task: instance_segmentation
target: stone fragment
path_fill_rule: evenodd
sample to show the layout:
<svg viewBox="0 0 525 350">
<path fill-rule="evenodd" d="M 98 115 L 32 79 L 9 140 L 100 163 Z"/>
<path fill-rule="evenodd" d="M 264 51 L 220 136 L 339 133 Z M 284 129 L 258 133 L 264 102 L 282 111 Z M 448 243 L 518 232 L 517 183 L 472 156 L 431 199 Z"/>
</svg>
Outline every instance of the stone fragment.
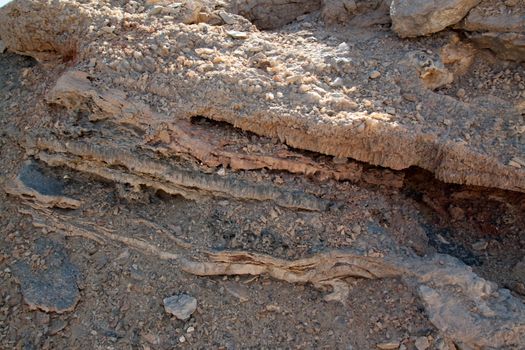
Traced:
<svg viewBox="0 0 525 350">
<path fill-rule="evenodd" d="M 488 242 L 485 240 L 481 240 L 472 244 L 472 248 L 477 251 L 481 251 L 486 249 L 488 245 Z"/>
<path fill-rule="evenodd" d="M 377 348 L 381 350 L 394 350 L 399 349 L 400 344 L 398 343 L 400 342 L 387 342 L 383 343 L 380 343 L 376 345 Z"/>
<path fill-rule="evenodd" d="M 49 327 L 48 334 L 50 335 L 54 335 L 58 333 L 67 327 L 67 325 L 68 325 L 66 321 L 60 319 L 56 319 L 52 321 Z"/>
<path fill-rule="evenodd" d="M 227 12 L 223 11 L 221 11 L 220 10 L 219 15 L 224 22 L 226 24 L 231 25 L 235 23 L 236 23 L 236 21 L 235 17 L 231 14 Z"/>
<path fill-rule="evenodd" d="M 14 274 L 21 286 L 21 290 L 25 301 L 31 309 L 38 309 L 48 312 L 64 313 L 73 310 L 80 298 L 77 282 L 79 275 L 78 268 L 70 262 L 69 258 L 65 251 L 63 246 L 51 240 L 44 238 L 39 238 L 35 243 L 35 253 L 43 258 L 45 264 L 39 265 L 24 261 L 19 261 L 14 264 L 12 269 Z"/>
<path fill-rule="evenodd" d="M 75 209 L 81 206 L 81 202 L 75 199 L 68 197 L 63 194 L 64 188 L 63 184 L 57 179 L 53 177 L 44 174 L 41 168 L 36 162 L 29 160 L 24 163 L 17 178 L 9 182 L 5 189 L 7 193 L 35 201 L 46 206 L 53 207 Z"/>
<path fill-rule="evenodd" d="M 415 342 L 415 347 L 416 345 L 417 350 L 427 350 L 430 346 L 430 344 L 427 337 L 418 337 Z"/>
<path fill-rule="evenodd" d="M 481 1 L 479 0 L 393 0 L 390 9 L 390 13 L 392 20 L 392 29 L 402 38 L 426 35 L 438 32 L 449 26 L 457 23 L 475 6 Z"/>
<path fill-rule="evenodd" d="M 521 166 L 525 167 L 525 159 L 523 159 L 519 157 L 513 157 L 511 160 L 521 165 Z"/>
<path fill-rule="evenodd" d="M 7 49 L 4 43 L 2 43 L 4 42 L 0 40 L 0 54 L 4 53 L 6 50 Z"/>
<path fill-rule="evenodd" d="M 195 311 L 197 307 L 197 300 L 193 297 L 187 294 L 179 294 L 164 299 L 163 301 L 166 312 L 170 313 L 180 320 L 188 320 Z"/>
<path fill-rule="evenodd" d="M 372 79 L 376 79 L 380 77 L 381 75 L 381 73 L 379 71 L 375 70 L 371 72 L 369 76 L 371 80 Z"/>
<path fill-rule="evenodd" d="M 466 35 L 477 47 L 490 49 L 503 59 L 517 61 L 525 61 L 525 33 L 500 33 L 492 32 L 480 33 L 477 32 Z"/>
<path fill-rule="evenodd" d="M 235 39 L 247 39 L 248 37 L 248 33 L 246 32 L 244 32 L 232 30 L 230 31 L 226 31 L 227 35 Z"/>
</svg>

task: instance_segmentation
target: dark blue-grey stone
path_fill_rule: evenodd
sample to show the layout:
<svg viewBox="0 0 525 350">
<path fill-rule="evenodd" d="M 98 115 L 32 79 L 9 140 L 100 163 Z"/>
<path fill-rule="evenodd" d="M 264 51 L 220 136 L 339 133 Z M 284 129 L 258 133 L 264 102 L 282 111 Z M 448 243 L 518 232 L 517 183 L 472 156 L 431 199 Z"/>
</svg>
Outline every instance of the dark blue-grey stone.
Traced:
<svg viewBox="0 0 525 350">
<path fill-rule="evenodd" d="M 40 309 L 47 312 L 54 312 L 61 313 L 73 310 L 80 298 L 80 293 L 78 288 L 77 281 L 80 275 L 77 267 L 71 263 L 62 245 L 52 240 L 45 238 L 39 238 L 35 243 L 35 253 L 41 257 L 43 257 L 45 262 L 44 266 L 35 268 L 29 263 L 25 261 L 17 261 L 12 268 L 14 274 L 21 286 L 22 294 L 26 303 L 33 309 Z"/>
</svg>

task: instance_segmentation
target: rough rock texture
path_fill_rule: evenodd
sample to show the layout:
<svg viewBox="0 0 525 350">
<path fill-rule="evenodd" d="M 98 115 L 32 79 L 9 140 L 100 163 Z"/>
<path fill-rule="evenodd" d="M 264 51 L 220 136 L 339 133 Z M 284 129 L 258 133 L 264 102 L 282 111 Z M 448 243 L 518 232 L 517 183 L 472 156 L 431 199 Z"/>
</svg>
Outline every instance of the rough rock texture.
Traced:
<svg viewBox="0 0 525 350">
<path fill-rule="evenodd" d="M 63 37 L 77 42 L 74 64 L 90 78 L 80 86 L 60 86 L 56 89 L 73 98 L 54 101 L 53 95 L 48 99 L 74 111 L 77 107 L 86 112 L 91 120 L 102 118 L 118 124 L 150 129 L 168 137 L 179 121 L 198 115 L 230 123 L 235 126 L 261 135 L 278 138 L 289 146 L 339 157 L 349 157 L 376 165 L 399 169 L 416 166 L 432 171 L 436 177 L 445 181 L 525 191 L 524 170 L 507 165 L 510 160 L 523 154 L 523 144 L 500 137 L 519 125 L 521 116 L 510 106 L 499 105 L 496 109 L 489 103 L 468 104 L 426 91 L 416 67 L 398 67 L 378 81 L 381 89 L 396 94 L 399 102 L 402 95 L 424 96 L 425 101 L 418 113 L 423 119 L 415 124 L 407 118 L 403 109 L 371 109 L 366 101 L 352 96 L 345 84 L 355 84 L 361 89 L 372 83 L 367 79 L 363 81 L 354 69 L 363 58 L 351 54 L 341 45 L 320 56 L 314 52 L 306 59 L 297 59 L 313 48 L 301 43 L 300 38 L 288 37 L 289 43 L 278 47 L 270 42 L 271 34 L 251 32 L 248 39 L 231 39 L 224 35 L 223 27 L 203 25 L 204 32 L 182 24 L 168 24 L 166 15 L 130 14 L 116 6 L 111 12 L 77 3 L 64 1 L 47 5 L 20 0 L 2 10 L 0 27 L 9 49 L 38 57 L 59 55 L 63 58 L 71 58 Z M 136 25 L 151 23 L 165 24 L 162 35 L 154 34 L 156 44 L 147 45 L 137 43 L 138 37 L 128 36 L 124 45 L 117 33 L 133 32 Z M 28 35 L 32 27 L 22 28 L 34 22 L 16 14 L 39 5 L 40 20 L 46 21 L 33 36 Z M 56 35 L 55 25 L 57 6 L 66 13 L 76 13 L 67 18 L 75 23 L 74 28 Z M 156 100 L 156 113 L 147 114 L 150 109 L 145 102 L 134 102 L 132 109 L 120 110 L 114 106 L 136 98 L 140 95 L 151 101 Z M 94 94 L 100 84 L 115 99 L 107 101 Z M 344 71 L 351 72 L 343 86 L 324 83 L 337 80 Z M 456 141 L 466 131 L 478 134 L 468 140 Z M 494 114 L 501 112 L 501 106 L 505 111 L 505 120 L 494 119 Z M 80 89 L 86 89 L 77 103 L 73 100 Z M 152 132 L 148 132 L 140 143 L 147 144 Z M 90 27 L 83 26 L 88 17 L 92 20 Z M 449 119 L 454 121 L 454 130 L 449 130 Z M 105 31 L 108 21 L 113 23 L 109 32 Z M 139 30 L 140 37 L 152 35 Z M 93 110 L 91 101 L 100 106 Z"/>
<path fill-rule="evenodd" d="M 468 37 L 481 48 L 489 48 L 502 58 L 510 60 L 521 61 L 525 61 L 525 3 L 521 1 L 512 2 L 506 2 L 503 4 L 497 4 L 491 1 L 482 1 L 477 7 L 473 8 L 465 19 L 457 26 L 469 32 Z"/>
<path fill-rule="evenodd" d="M 195 311 L 197 307 L 197 300 L 193 297 L 189 295 L 185 294 L 180 294 L 178 295 L 172 296 L 164 299 L 163 301 L 166 312 L 170 313 L 176 317 L 181 320 L 187 320 Z"/>
<path fill-rule="evenodd" d="M 362 27 L 366 27 L 378 24 L 388 24 L 391 22 L 389 12 L 391 0 L 376 0 L 370 1 L 366 0 L 324 0 L 321 12 L 321 16 L 325 23 L 330 24 L 341 24 L 349 26 Z"/>
<path fill-rule="evenodd" d="M 63 194 L 63 186 L 61 182 L 54 178 L 49 177 L 43 174 L 37 164 L 31 161 L 27 161 L 22 168 L 18 176 L 6 186 L 6 192 L 15 195 L 30 199 L 49 207 L 54 207 L 74 209 L 79 207 L 81 202 L 75 199 L 68 197 Z"/>
<path fill-rule="evenodd" d="M 176 261 L 182 270 L 198 276 L 249 275 L 256 276 L 266 274 L 276 279 L 294 283 L 311 283 L 314 287 L 323 289 L 329 287 L 332 291 L 323 298 L 327 301 L 346 302 L 350 287 L 345 280 L 349 278 L 379 279 L 400 276 L 418 291 L 430 319 L 443 334 L 455 340 L 460 346 L 477 347 L 483 349 L 518 349 L 525 339 L 525 304 L 506 289 L 499 289 L 495 283 L 485 280 L 473 272 L 471 267 L 448 255 L 436 254 L 420 257 L 396 245 L 389 236 L 378 237 L 378 232 L 361 238 L 367 242 L 368 250 L 372 247 L 385 253 L 364 254 L 357 249 L 334 250 L 295 260 L 285 260 L 262 254 L 240 251 L 224 251 L 207 253 L 207 257 L 188 256 L 187 252 L 182 254 L 175 254 L 161 250 L 156 246 L 93 226 L 86 230 L 66 216 L 57 214 L 52 215 L 29 210 L 28 212 L 38 224 L 51 230 L 60 229 L 72 236 L 79 236 L 104 242 L 119 241 L 160 259 Z M 185 294 L 180 294 L 164 299 L 165 310 L 180 319 L 186 320 L 196 310 L 197 299 Z M 67 229 L 56 227 L 56 223 L 74 228 Z"/>
<path fill-rule="evenodd" d="M 55 242 L 45 238 L 39 238 L 36 242 L 36 252 L 41 258 L 40 262 L 35 264 L 25 261 L 19 261 L 14 267 L 13 271 L 20 283 L 25 302 L 33 309 L 40 309 L 47 312 L 52 312 L 61 313 L 73 310 L 80 298 L 77 282 L 79 275 L 77 267 L 70 262 L 69 257 L 64 250 L 63 246 Z"/>
<path fill-rule="evenodd" d="M 481 1 L 479 0 L 434 0 L 430 1 L 424 0 L 393 0 L 391 5 L 390 12 L 392 20 L 392 28 L 402 38 L 426 35 L 438 32 L 458 22 L 475 6 Z"/>
<path fill-rule="evenodd" d="M 180 195 L 205 207 L 206 200 L 221 198 L 207 219 L 208 231 L 202 229 L 192 239 L 203 244 L 195 247 L 154 223 L 123 211 L 119 202 L 109 210 L 96 201 L 71 213 L 43 207 L 38 199 L 42 191 L 17 209 L 45 233 L 55 232 L 105 245 L 123 245 L 158 260 L 173 262 L 172 268 L 199 276 L 222 275 L 263 275 L 293 283 L 309 283 L 318 289 L 331 291 L 323 299 L 346 303 L 353 279 L 402 279 L 420 299 L 428 317 L 440 333 L 464 347 L 519 349 L 525 340 L 524 307 L 520 298 L 474 273 L 471 267 L 448 255 L 435 253 L 443 246 L 468 260 L 469 249 L 449 244 L 446 227 L 430 226 L 420 217 L 406 214 L 417 199 L 449 222 L 470 216 L 476 209 L 456 207 L 442 198 L 434 199 L 407 186 L 401 170 L 419 166 L 446 182 L 525 192 L 522 68 L 507 64 L 495 79 L 475 75 L 487 67 L 471 46 L 454 35 L 403 42 L 383 25 L 362 30 L 355 20 L 365 17 L 378 24 L 386 2 L 375 2 L 368 8 L 360 1 L 293 2 L 289 1 L 198 2 L 40 1 L 19 0 L 0 11 L 0 35 L 10 51 L 35 57 L 45 65 L 38 80 L 29 68 L 22 73 L 26 85 L 39 80 L 42 97 L 32 126 L 12 133 L 27 156 L 64 171 L 69 168 L 98 179 L 120 183 L 138 193 L 152 188 L 155 195 Z M 311 218 L 321 230 L 314 243 L 277 259 L 274 246 L 265 247 L 267 253 L 222 249 L 238 228 L 244 207 L 272 210 L 265 223 L 278 220 L 282 209 L 290 216 L 280 237 L 289 247 L 299 245 L 312 228 L 293 229 Z M 500 216 L 489 208 L 478 229 L 494 224 L 493 236 L 504 223 L 519 231 L 520 214 Z M 353 186 L 381 185 L 389 204 L 374 206 L 371 192 L 359 193 Z M 490 200 L 507 207 L 505 213 L 520 212 L 523 206 L 500 198 L 521 197 L 522 193 L 491 194 Z M 252 242 L 264 242 L 274 236 L 250 222 L 248 231 Z M 130 217 L 149 224 L 147 232 L 131 229 Z M 224 217 L 229 226 L 220 232 L 213 221 Z M 394 203 L 402 191 L 406 197 L 402 210 Z M 234 247 L 246 249 L 241 232 Z M 330 32 L 324 24 L 348 24 Z M 26 200 L 27 190 L 11 191 Z M 22 276 L 30 269 L 22 264 L 17 275 Z M 441 195 L 448 198 L 453 189 L 451 185 Z M 453 194 L 468 199 L 468 190 Z M 339 217 L 355 215 L 339 225 Z M 426 249 L 430 240 L 438 241 L 432 249 Z M 75 303 L 75 292 L 71 290 L 70 306 Z M 325 242 L 327 233 L 336 244 Z M 361 208 L 352 203 L 354 193 Z M 362 226 L 348 224 L 363 219 Z M 198 217 L 190 225 L 202 225 Z M 210 252 L 217 245 L 223 250 Z"/>
<path fill-rule="evenodd" d="M 525 340 L 525 322 L 523 316 L 525 312 L 525 306 L 522 301 L 516 298 L 506 289 L 498 289 L 496 285 L 481 278 L 456 260 L 448 256 L 437 256 L 430 259 L 435 263 L 421 264 L 417 272 L 419 282 L 432 281 L 430 285 L 419 285 L 419 294 L 424 302 L 432 322 L 445 333 L 456 339 L 461 339 L 461 342 L 468 346 L 488 349 L 507 348 L 505 347 L 518 348 Z M 466 294 L 461 295 L 460 289 Z M 441 264 L 442 268 L 435 268 Z"/>
<path fill-rule="evenodd" d="M 521 33 L 499 33 L 488 32 L 482 33 L 469 34 L 468 37 L 481 48 L 489 48 L 502 58 L 509 60 L 524 61 L 525 53 L 525 34 Z"/>
</svg>

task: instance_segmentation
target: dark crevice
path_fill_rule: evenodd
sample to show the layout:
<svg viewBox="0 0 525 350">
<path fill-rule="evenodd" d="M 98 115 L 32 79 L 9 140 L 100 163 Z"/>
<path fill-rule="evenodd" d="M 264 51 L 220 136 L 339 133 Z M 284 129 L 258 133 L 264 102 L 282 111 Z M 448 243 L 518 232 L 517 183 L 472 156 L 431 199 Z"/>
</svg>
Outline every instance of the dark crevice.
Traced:
<svg viewBox="0 0 525 350">
<path fill-rule="evenodd" d="M 498 269 L 514 264 L 525 251 L 525 239 L 521 233 L 525 231 L 525 193 L 480 187 L 445 183 L 435 178 L 433 173 L 417 167 L 411 167 L 405 170 L 397 171 L 353 160 L 337 160 L 330 156 L 286 146 L 288 151 L 315 161 L 330 165 L 338 161 L 347 161 L 354 162 L 362 167 L 364 173 L 375 172 L 380 177 L 392 174 L 405 178 L 403 186 L 399 189 L 385 187 L 359 181 L 358 185 L 372 189 L 392 191 L 414 201 L 424 219 L 423 225 L 430 247 L 437 252 L 451 255 L 456 257 L 468 265 L 485 269 L 490 272 L 479 271 L 483 276 L 503 285 L 507 282 L 499 278 Z M 236 128 L 227 122 L 212 120 L 204 116 L 196 116 L 191 119 L 193 125 L 215 130 L 215 132 L 223 135 L 226 140 L 234 138 L 245 138 L 241 143 L 263 144 L 268 143 L 283 146 L 279 141 Z M 282 175 L 282 170 L 266 169 L 269 174 Z"/>
<path fill-rule="evenodd" d="M 294 21 L 300 16 L 321 10 L 321 0 L 296 0 L 282 1 L 278 3 L 271 0 L 250 0 L 238 5 L 236 12 L 249 20 L 260 30 L 271 30 L 278 29 Z"/>
</svg>

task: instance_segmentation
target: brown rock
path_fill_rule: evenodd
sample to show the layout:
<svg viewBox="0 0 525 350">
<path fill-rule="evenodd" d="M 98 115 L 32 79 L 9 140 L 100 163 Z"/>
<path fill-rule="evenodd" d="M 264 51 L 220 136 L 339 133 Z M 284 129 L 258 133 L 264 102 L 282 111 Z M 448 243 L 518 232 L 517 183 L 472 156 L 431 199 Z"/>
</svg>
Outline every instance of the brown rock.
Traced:
<svg viewBox="0 0 525 350">
<path fill-rule="evenodd" d="M 455 24 L 461 20 L 472 8 L 478 4 L 480 0 L 393 0 L 391 5 L 390 12 L 392 19 L 392 28 L 401 38 L 421 36 L 435 33 L 442 30 L 451 25 Z"/>
<path fill-rule="evenodd" d="M 474 33 L 468 34 L 468 38 L 472 40 L 479 48 L 487 48 L 495 52 L 500 57 L 504 59 L 518 61 L 525 61 L 525 34 L 519 33 L 500 33 L 488 32 L 486 33 Z"/>
</svg>

